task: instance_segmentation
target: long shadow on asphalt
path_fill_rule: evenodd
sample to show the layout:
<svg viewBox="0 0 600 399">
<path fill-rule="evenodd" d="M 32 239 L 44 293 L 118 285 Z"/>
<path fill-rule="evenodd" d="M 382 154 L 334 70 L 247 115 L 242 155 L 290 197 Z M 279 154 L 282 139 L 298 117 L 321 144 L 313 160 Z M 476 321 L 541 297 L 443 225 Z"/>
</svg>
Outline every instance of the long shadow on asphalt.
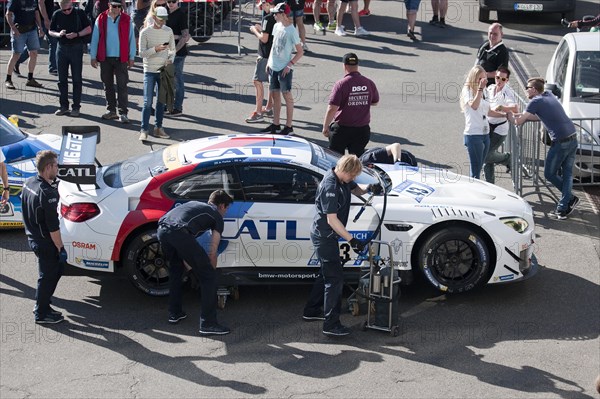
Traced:
<svg viewBox="0 0 600 399">
<path fill-rule="evenodd" d="M 200 385 L 227 387 L 244 394 L 258 394 L 266 392 L 266 387 L 241 381 L 220 379 L 202 370 L 202 361 L 238 364 L 262 362 L 289 373 L 323 379 L 347 374 L 359 368 L 363 362 L 382 362 L 384 355 L 435 366 L 472 377 L 490 385 L 527 392 L 574 398 L 588 398 L 577 383 L 530 365 L 527 357 L 510 360 L 514 367 L 487 361 L 479 352 L 507 342 L 536 344 L 542 346 L 539 341 L 585 341 L 597 339 L 600 331 L 598 285 L 575 275 L 556 270 L 542 269 L 538 276 L 526 282 L 502 286 L 489 286 L 477 291 L 455 296 L 445 296 L 420 283 L 404 289 L 400 304 L 399 337 L 376 331 L 360 331 L 364 318 L 343 314 L 341 322 L 352 327 L 353 332 L 349 337 L 333 340 L 322 336 L 319 323 L 303 323 L 300 317 L 304 302 L 308 296 L 309 286 L 276 286 L 240 287 L 240 301 L 229 301 L 224 310 L 219 312 L 219 321 L 232 327 L 232 334 L 217 339 L 226 347 L 226 355 L 206 357 L 202 355 L 169 356 L 163 346 L 149 347 L 142 344 L 146 335 L 169 345 L 186 345 L 197 336 L 199 314 L 197 292 L 189 290 L 185 293 L 184 303 L 190 317 L 174 327 L 166 322 L 166 298 L 149 297 L 135 290 L 124 277 L 106 276 L 92 281 L 101 286 L 99 296 L 71 300 L 57 299 L 54 305 L 67 311 L 69 321 L 52 327 L 56 331 L 69 337 L 97 345 L 153 369 Z M 33 298 L 35 289 L 5 276 L 0 276 L 3 287 L 0 294 Z M 399 379 L 413 378 L 414 371 L 408 367 L 398 369 Z M 335 354 L 319 351 L 319 344 L 339 347 Z"/>
</svg>

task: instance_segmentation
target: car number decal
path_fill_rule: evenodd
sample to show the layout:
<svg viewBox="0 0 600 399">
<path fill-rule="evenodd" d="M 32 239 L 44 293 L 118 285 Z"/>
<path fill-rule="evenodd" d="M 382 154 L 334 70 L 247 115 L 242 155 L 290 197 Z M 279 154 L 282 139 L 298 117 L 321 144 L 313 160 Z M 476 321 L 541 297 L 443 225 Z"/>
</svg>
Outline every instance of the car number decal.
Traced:
<svg viewBox="0 0 600 399">
<path fill-rule="evenodd" d="M 432 194 L 436 190 L 432 187 L 415 181 L 407 180 L 392 189 L 392 191 L 414 198 L 416 202 L 420 202 L 426 197 Z"/>
</svg>

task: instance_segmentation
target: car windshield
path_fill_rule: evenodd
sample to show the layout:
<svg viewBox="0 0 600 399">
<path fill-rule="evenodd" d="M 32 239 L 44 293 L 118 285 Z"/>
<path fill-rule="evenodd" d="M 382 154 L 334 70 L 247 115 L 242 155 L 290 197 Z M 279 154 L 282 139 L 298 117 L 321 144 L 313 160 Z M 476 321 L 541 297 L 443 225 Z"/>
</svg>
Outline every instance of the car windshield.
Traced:
<svg viewBox="0 0 600 399">
<path fill-rule="evenodd" d="M 139 182 L 165 171 L 166 167 L 163 160 L 163 154 L 165 149 L 161 149 L 141 156 L 131 158 L 111 165 L 105 168 L 103 172 L 103 178 L 105 183 L 109 186 L 115 188 L 125 187 Z"/>
<path fill-rule="evenodd" d="M 574 97 L 591 98 L 595 98 L 600 100 L 600 52 L 596 51 L 578 51 L 576 57 L 574 75 Z"/>
<path fill-rule="evenodd" d="M 2 115 L 0 115 L 0 146 L 7 146 L 16 143 L 25 139 L 26 135 L 22 132 L 5 117 Z"/>
</svg>

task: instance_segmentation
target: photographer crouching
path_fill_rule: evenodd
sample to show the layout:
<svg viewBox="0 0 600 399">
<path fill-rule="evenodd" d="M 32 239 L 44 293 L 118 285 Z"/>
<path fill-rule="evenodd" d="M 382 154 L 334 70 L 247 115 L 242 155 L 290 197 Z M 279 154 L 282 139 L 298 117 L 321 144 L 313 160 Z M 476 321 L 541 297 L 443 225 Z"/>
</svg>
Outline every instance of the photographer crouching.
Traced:
<svg viewBox="0 0 600 399">
<path fill-rule="evenodd" d="M 51 307 L 51 298 L 62 275 L 67 257 L 61 238 L 57 209 L 59 197 L 57 177 L 58 171 L 58 156 L 54 151 L 44 150 L 37 153 L 36 160 L 38 175 L 28 178 L 24 183 L 22 195 L 23 220 L 30 247 L 37 257 L 39 274 L 36 293 L 36 304 L 34 308 L 35 324 L 55 324 L 64 320 L 62 314 Z"/>
</svg>

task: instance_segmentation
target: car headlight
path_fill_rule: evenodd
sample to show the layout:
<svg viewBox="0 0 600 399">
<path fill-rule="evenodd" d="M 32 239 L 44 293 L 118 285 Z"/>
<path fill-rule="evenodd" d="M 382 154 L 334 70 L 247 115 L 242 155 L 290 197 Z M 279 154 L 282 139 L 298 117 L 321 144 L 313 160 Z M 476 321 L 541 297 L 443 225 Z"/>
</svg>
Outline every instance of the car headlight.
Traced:
<svg viewBox="0 0 600 399">
<path fill-rule="evenodd" d="M 528 226 L 528 222 L 524 219 L 520 217 L 506 217 L 500 219 L 506 226 L 511 228 L 517 232 L 519 233 L 523 233 L 527 230 Z"/>
<path fill-rule="evenodd" d="M 577 129 L 578 136 L 580 144 L 586 144 L 597 145 L 596 141 L 591 133 L 584 128 L 578 124 L 574 124 Z"/>
</svg>

